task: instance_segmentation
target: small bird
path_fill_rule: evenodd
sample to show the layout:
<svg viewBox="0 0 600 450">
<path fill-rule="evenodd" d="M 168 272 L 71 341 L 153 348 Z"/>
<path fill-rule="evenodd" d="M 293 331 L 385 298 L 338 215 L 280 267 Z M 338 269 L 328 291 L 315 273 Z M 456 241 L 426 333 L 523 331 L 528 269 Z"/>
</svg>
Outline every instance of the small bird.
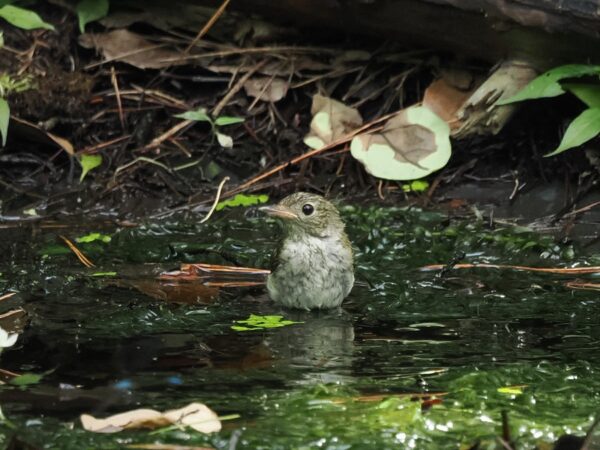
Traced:
<svg viewBox="0 0 600 450">
<path fill-rule="evenodd" d="M 303 192 L 299 192 L 286 197 L 276 205 L 261 207 L 260 210 L 281 220 L 284 235 L 272 258 L 273 264 L 272 271 L 267 280 L 267 287 L 270 297 L 276 302 L 286 307 L 308 310 L 315 309 L 327 309 L 339 307 L 354 285 L 353 251 L 350 242 L 344 230 L 344 224 L 335 206 L 321 196 Z"/>
</svg>

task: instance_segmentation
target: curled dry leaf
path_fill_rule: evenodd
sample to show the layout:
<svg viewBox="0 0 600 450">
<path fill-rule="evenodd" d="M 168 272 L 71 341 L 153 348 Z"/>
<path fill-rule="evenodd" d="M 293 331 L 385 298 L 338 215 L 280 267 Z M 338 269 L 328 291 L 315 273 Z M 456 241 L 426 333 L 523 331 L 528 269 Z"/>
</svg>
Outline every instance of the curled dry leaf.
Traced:
<svg viewBox="0 0 600 450">
<path fill-rule="evenodd" d="M 147 40 L 142 36 L 124 29 L 118 29 L 110 32 L 94 34 L 90 33 L 82 34 L 79 38 L 79 44 L 86 48 L 94 48 L 102 53 L 105 59 L 110 60 L 118 60 L 142 69 L 152 68 L 154 69 L 183 64 L 188 62 L 184 59 L 177 59 L 183 54 L 164 48 L 159 44 L 153 43 Z"/>
<path fill-rule="evenodd" d="M 427 108 L 422 106 L 415 106 L 401 111 L 386 123 L 382 131 L 377 133 L 366 133 L 358 135 L 351 141 L 351 154 L 363 164 L 367 171 L 376 177 L 393 180 L 407 180 L 418 179 L 428 175 L 432 172 L 441 168 L 448 162 L 451 152 L 451 146 L 449 138 L 449 127 L 447 123 Z"/>
<path fill-rule="evenodd" d="M 172 425 L 181 425 L 188 426 L 202 433 L 208 433 L 220 431 L 221 427 L 221 423 L 215 412 L 202 403 L 192 403 L 182 408 L 170 410 L 163 413 L 150 409 L 138 409 L 111 416 L 104 419 L 97 419 L 90 415 L 86 414 L 81 415 L 80 419 L 84 430 L 101 433 L 113 433 L 121 431 L 125 429 L 140 428 L 148 428 L 152 429 Z"/>
<path fill-rule="evenodd" d="M 281 78 L 263 77 L 255 77 L 257 78 L 252 78 L 246 81 L 243 86 L 247 95 L 255 98 L 259 98 L 261 101 L 276 102 L 284 98 L 287 93 L 289 87 L 289 83 Z"/>
<path fill-rule="evenodd" d="M 311 110 L 313 117 L 310 126 L 311 130 L 308 135 L 304 138 L 304 143 L 311 148 L 320 148 L 342 137 L 363 124 L 363 120 L 357 109 L 351 108 L 336 100 L 316 94 L 313 98 Z"/>
<path fill-rule="evenodd" d="M 75 152 L 73 145 L 66 139 L 53 134 L 30 122 L 13 116 L 11 119 L 14 125 L 14 131 L 18 134 L 22 135 L 33 141 L 46 144 L 57 145 L 72 157 Z"/>
</svg>

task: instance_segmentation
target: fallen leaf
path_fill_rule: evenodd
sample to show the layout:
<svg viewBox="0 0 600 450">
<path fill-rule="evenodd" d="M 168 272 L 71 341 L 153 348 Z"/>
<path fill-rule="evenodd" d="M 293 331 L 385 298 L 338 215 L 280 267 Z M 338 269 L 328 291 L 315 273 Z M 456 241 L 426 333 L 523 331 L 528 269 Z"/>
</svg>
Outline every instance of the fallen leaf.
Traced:
<svg viewBox="0 0 600 450">
<path fill-rule="evenodd" d="M 284 98 L 287 93 L 289 87 L 289 83 L 281 78 L 263 77 L 257 77 L 247 80 L 244 84 L 244 88 L 247 95 L 251 97 L 258 98 L 262 101 L 271 102 L 276 102 Z"/>
<path fill-rule="evenodd" d="M 451 129 L 458 128 L 461 124 L 456 115 L 457 111 L 462 107 L 464 103 L 472 94 L 474 90 L 473 83 L 469 83 L 464 80 L 465 77 L 458 78 L 458 74 L 457 75 L 456 71 L 444 73 L 442 77 L 430 84 L 425 91 L 422 104 L 427 107 L 448 123 Z"/>
<path fill-rule="evenodd" d="M 236 194 L 233 198 L 224 200 L 218 203 L 215 210 L 219 211 L 227 207 L 249 206 L 256 205 L 268 202 L 269 196 L 265 194 L 252 194 L 248 195 L 242 194 Z"/>
<path fill-rule="evenodd" d="M 152 429 L 159 428 L 170 425 L 181 425 L 188 426 L 202 433 L 208 433 L 220 431 L 221 427 L 221 423 L 215 412 L 202 403 L 192 403 L 182 408 L 170 410 L 163 413 L 150 409 L 138 409 L 114 415 L 103 419 L 99 419 L 87 414 L 82 414 L 80 418 L 83 428 L 88 431 L 103 433 L 115 433 L 126 429 L 141 428 L 148 428 Z"/>
<path fill-rule="evenodd" d="M 47 143 L 56 144 L 71 156 L 75 153 L 73 145 L 66 139 L 55 135 L 49 132 L 48 132 L 36 125 L 23 119 L 12 116 L 11 131 L 13 128 L 15 132 L 22 134 L 34 141 L 47 144 Z"/>
<path fill-rule="evenodd" d="M 311 131 L 304 139 L 304 143 L 311 148 L 320 148 L 336 140 L 362 125 L 363 121 L 357 109 L 351 108 L 336 100 L 316 94 L 313 98 L 311 110 L 313 117 L 310 125 Z"/>
<path fill-rule="evenodd" d="M 82 167 L 82 172 L 80 176 L 80 182 L 82 182 L 88 172 L 101 165 L 102 163 L 102 155 L 96 154 L 81 154 L 80 159 L 80 163 Z"/>
<path fill-rule="evenodd" d="M 421 178 L 445 166 L 451 156 L 451 146 L 449 138 L 449 128 L 448 124 L 425 106 L 415 106 L 403 110 L 389 120 L 384 126 L 381 132 L 360 134 L 353 138 L 351 145 L 351 154 L 364 165 L 367 171 L 376 177 L 394 180 L 411 180 Z"/>
<path fill-rule="evenodd" d="M 105 59 L 121 61 L 142 69 L 152 68 L 154 69 L 177 65 L 187 64 L 186 59 L 178 60 L 182 53 L 165 48 L 160 44 L 155 44 L 149 41 L 142 36 L 124 29 L 118 29 L 110 32 L 96 34 L 90 33 L 82 34 L 79 38 L 79 44 L 86 48 L 94 48 L 102 53 Z"/>
</svg>

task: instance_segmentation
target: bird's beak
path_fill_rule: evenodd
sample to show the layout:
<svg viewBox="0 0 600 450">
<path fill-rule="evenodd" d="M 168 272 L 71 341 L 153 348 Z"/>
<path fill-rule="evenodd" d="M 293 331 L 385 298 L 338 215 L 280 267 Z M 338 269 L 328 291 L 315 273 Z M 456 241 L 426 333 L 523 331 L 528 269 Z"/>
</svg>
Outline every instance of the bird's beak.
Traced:
<svg viewBox="0 0 600 450">
<path fill-rule="evenodd" d="M 284 219 L 296 219 L 299 217 L 288 208 L 284 206 L 278 205 L 268 206 L 260 207 L 259 210 L 271 216 L 278 217 Z"/>
</svg>

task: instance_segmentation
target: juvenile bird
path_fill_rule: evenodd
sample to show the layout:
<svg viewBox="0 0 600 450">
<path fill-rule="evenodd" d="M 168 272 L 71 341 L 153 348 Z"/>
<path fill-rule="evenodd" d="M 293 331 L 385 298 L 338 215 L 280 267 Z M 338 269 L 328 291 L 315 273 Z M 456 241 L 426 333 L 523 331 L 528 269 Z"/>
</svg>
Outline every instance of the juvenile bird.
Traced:
<svg viewBox="0 0 600 450">
<path fill-rule="evenodd" d="M 344 224 L 335 206 L 321 196 L 309 193 L 299 192 L 286 197 L 279 204 L 259 208 L 264 212 L 279 219 L 283 226 L 283 237 L 273 256 L 273 267 L 267 281 L 267 288 L 271 298 L 286 307 L 302 309 L 325 309 L 338 307 L 351 290 L 354 283 L 353 254 L 350 242 L 344 230 Z"/>
</svg>

